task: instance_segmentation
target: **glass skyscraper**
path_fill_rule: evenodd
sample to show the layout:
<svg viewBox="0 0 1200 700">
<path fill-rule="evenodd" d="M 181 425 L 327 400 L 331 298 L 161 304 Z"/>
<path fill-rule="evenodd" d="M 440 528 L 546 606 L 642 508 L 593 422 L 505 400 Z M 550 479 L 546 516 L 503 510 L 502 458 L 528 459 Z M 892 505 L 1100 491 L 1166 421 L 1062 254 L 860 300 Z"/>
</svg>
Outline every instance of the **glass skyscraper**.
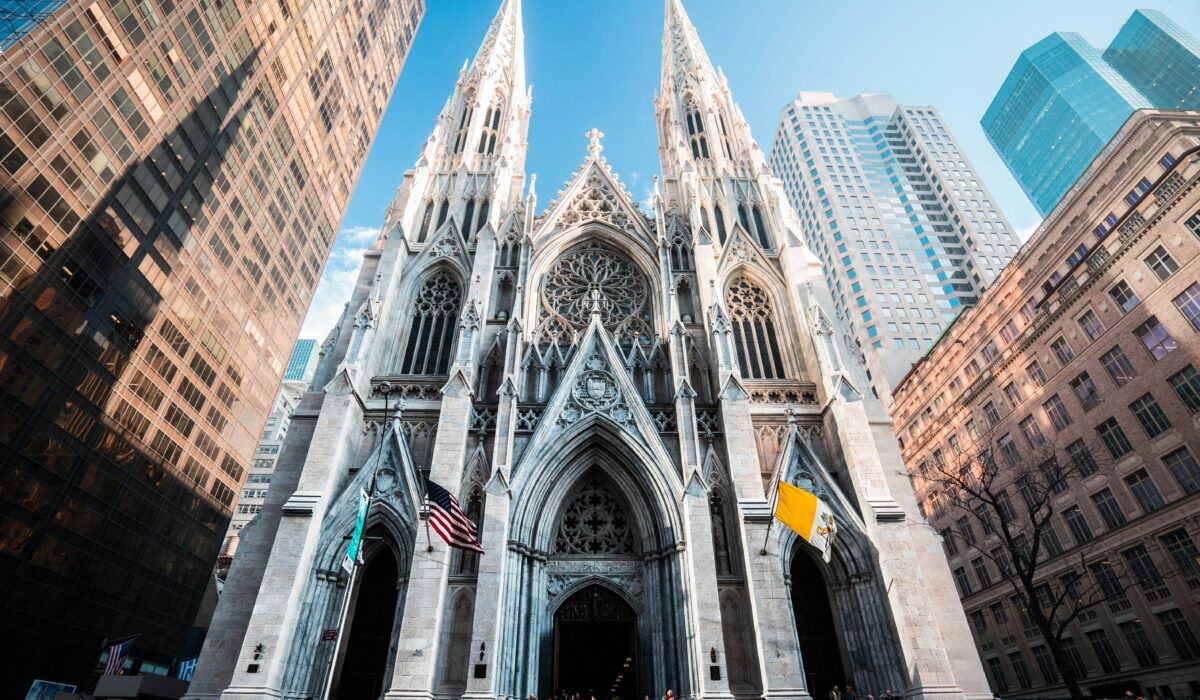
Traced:
<svg viewBox="0 0 1200 700">
<path fill-rule="evenodd" d="M 41 22 L 50 17 L 52 13 L 64 4 L 65 0 L 4 0 L 0 5 L 0 52 L 6 51 Z"/>
<path fill-rule="evenodd" d="M 359 173 L 424 11 L 423 0 L 137 0 L 67 3 L 17 42 L 0 62 L 0 660 L 0 697 L 23 697 L 34 677 L 89 687 L 105 640 L 135 637 L 129 670 L 165 674 L 185 644 L 303 316 Z"/>
<path fill-rule="evenodd" d="M 298 339 L 295 345 L 284 372 L 283 381 L 303 381 L 312 379 L 319 356 L 317 341 L 313 339 Z"/>
<path fill-rule="evenodd" d="M 1022 53 L 981 120 L 985 133 L 1038 211 L 1045 217 L 1057 204 L 1133 112 L 1138 108 L 1200 109 L 1200 42 L 1159 11 L 1136 10 L 1106 51 L 1101 52 L 1076 33 L 1054 33 Z"/>
<path fill-rule="evenodd" d="M 964 306 L 973 304 L 1018 250 L 1016 235 L 935 107 L 900 105 L 889 95 L 862 95 L 842 100 L 829 93 L 801 92 L 784 110 L 769 157 L 772 170 L 783 182 L 785 193 L 800 218 L 805 241 L 821 260 L 837 309 L 865 356 L 872 392 L 885 400 L 893 387 L 934 342 Z"/>
</svg>

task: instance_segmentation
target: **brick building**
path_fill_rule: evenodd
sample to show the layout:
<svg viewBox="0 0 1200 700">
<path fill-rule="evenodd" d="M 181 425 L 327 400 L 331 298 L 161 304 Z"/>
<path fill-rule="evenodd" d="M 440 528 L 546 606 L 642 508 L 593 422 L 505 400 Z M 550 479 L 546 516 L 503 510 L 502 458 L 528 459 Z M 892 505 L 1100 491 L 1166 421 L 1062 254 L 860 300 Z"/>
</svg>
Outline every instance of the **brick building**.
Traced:
<svg viewBox="0 0 1200 700">
<path fill-rule="evenodd" d="M 1200 694 L 1200 607 L 1200 568 L 1196 543 L 1200 536 L 1200 430 L 1200 192 L 1200 113 L 1141 110 L 1134 114 L 974 308 L 965 311 L 898 387 L 892 409 L 905 460 L 927 520 L 939 531 L 994 692 L 1010 697 L 1050 697 L 1067 695 L 1043 639 L 1013 598 L 1015 591 L 985 552 L 996 534 L 974 531 L 932 470 L 993 447 L 999 464 L 1014 468 L 1023 458 L 1051 448 L 1063 459 L 1097 459 L 1053 498 L 1053 529 L 1043 540 L 1045 581 L 1055 583 L 1067 572 L 1080 571 L 1094 585 L 1114 570 L 1135 583 L 1085 611 L 1069 628 L 1064 649 L 1085 691 L 1114 698 L 1128 685 L 1164 695 Z M 1008 484 L 1018 519 L 1025 513 L 1020 486 Z"/>
</svg>

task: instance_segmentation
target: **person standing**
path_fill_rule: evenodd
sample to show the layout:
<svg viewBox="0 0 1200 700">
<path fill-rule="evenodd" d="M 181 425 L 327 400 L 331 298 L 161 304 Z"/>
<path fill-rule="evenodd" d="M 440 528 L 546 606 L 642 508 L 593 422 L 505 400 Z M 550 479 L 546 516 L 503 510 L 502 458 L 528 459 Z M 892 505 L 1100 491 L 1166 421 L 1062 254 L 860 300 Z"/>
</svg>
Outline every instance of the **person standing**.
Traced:
<svg viewBox="0 0 1200 700">
<path fill-rule="evenodd" d="M 841 694 L 838 686 L 834 685 L 829 693 L 829 700 L 841 700 Z"/>
<path fill-rule="evenodd" d="M 858 697 L 856 691 L 852 685 L 847 684 L 844 691 L 842 695 L 842 700 L 858 700 Z"/>
</svg>

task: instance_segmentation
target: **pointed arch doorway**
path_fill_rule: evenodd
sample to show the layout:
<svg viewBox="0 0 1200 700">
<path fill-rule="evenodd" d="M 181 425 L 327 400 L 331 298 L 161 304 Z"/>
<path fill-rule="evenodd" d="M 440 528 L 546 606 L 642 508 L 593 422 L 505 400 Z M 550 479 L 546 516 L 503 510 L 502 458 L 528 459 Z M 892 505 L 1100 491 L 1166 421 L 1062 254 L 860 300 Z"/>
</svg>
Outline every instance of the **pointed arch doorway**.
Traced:
<svg viewBox="0 0 1200 700">
<path fill-rule="evenodd" d="M 828 585 L 820 567 L 807 552 L 797 551 L 793 554 L 791 568 L 791 594 L 796 626 L 808 691 L 814 698 L 826 697 L 833 686 L 844 686 L 847 680 L 842 661 L 842 644 L 835 626 Z"/>
<path fill-rule="evenodd" d="M 554 690 L 579 694 L 584 697 L 609 698 L 616 696 L 635 698 L 642 694 L 639 682 L 637 658 L 637 619 L 635 611 L 615 592 L 598 584 L 592 584 L 576 592 L 561 604 L 554 614 Z"/>
<path fill-rule="evenodd" d="M 398 563 L 390 547 L 379 548 L 363 568 L 362 579 L 356 595 L 341 669 L 331 697 L 340 700 L 380 697 L 386 689 L 389 654 L 399 594 L 397 584 L 399 573 Z"/>
</svg>

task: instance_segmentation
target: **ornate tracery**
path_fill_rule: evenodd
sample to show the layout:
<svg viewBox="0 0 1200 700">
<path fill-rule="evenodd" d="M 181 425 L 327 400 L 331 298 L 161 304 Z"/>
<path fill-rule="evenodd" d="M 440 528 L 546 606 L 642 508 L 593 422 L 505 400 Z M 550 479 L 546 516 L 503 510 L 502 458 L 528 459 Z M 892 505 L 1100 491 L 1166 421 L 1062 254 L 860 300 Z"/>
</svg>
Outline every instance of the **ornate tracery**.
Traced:
<svg viewBox="0 0 1200 700">
<path fill-rule="evenodd" d="M 538 330 L 539 341 L 557 341 L 564 333 L 586 329 L 594 305 L 598 308 L 603 323 L 621 343 L 637 342 L 644 345 L 650 343 L 651 335 L 649 322 L 651 318 L 650 289 L 644 276 L 627 258 L 597 242 L 590 242 L 569 252 L 557 261 L 546 274 Z"/>
<path fill-rule="evenodd" d="M 402 368 L 404 374 L 445 374 L 448 370 L 455 338 L 455 325 L 461 304 L 462 288 L 458 279 L 446 269 L 431 274 L 423 283 L 415 299 Z"/>
<path fill-rule="evenodd" d="M 637 551 L 632 525 L 621 502 L 610 490 L 606 481 L 596 474 L 586 480 L 564 510 L 557 530 L 554 547 L 555 554 L 570 556 L 621 555 L 636 555 Z"/>
<path fill-rule="evenodd" d="M 727 287 L 726 304 L 733 326 L 739 366 L 744 377 L 756 379 L 780 379 L 785 377 L 774 320 L 774 315 L 770 297 L 764 289 L 749 278 L 740 275 Z"/>
</svg>

